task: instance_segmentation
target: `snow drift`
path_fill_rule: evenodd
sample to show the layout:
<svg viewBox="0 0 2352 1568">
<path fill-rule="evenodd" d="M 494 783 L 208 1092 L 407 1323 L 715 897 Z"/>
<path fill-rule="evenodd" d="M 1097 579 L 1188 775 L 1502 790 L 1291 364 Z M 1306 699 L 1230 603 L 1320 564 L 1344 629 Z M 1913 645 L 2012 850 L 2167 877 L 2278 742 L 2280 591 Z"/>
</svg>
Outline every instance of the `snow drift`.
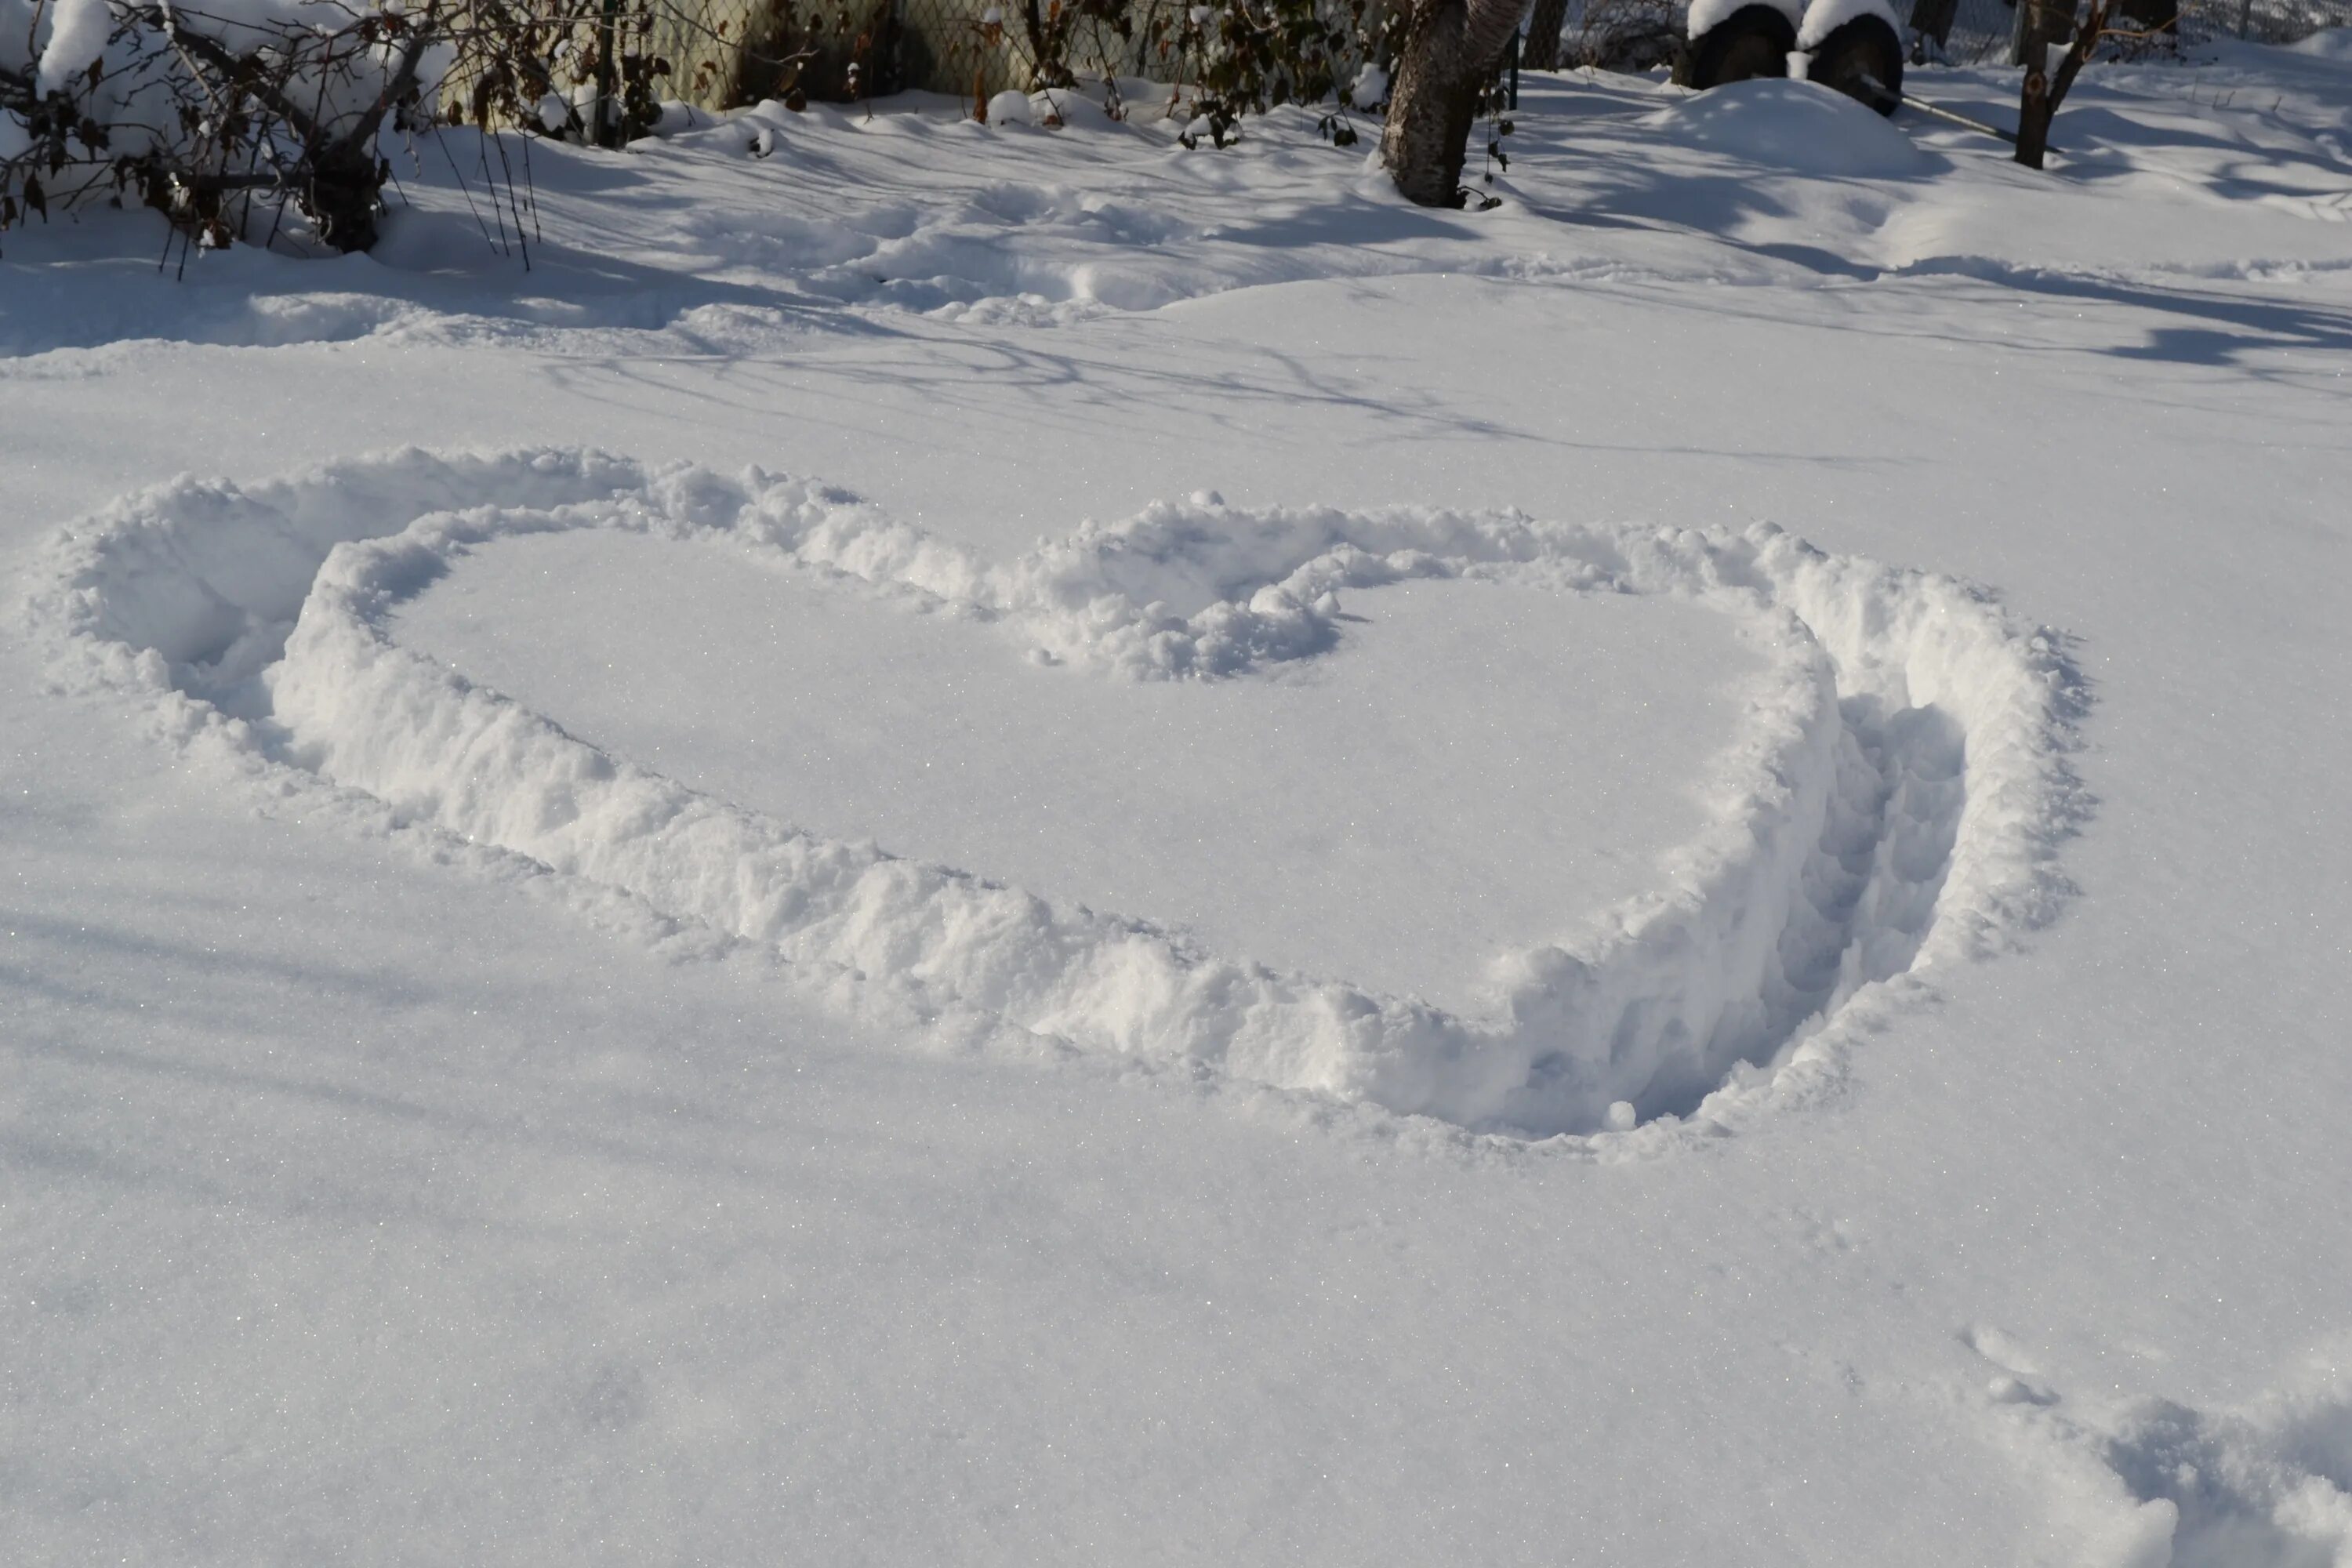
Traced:
<svg viewBox="0 0 2352 1568">
<path fill-rule="evenodd" d="M 1873 110 L 1829 88 L 1809 81 L 1759 77 L 1728 83 L 1658 110 L 1644 122 L 1669 138 L 1761 164 L 1822 177 L 1899 177 L 1919 174 L 1934 165 L 1911 138 Z"/>
<path fill-rule="evenodd" d="M 245 488 L 186 479 L 124 499 L 60 534 L 45 559 L 27 609 L 64 679 L 130 691 L 186 741 L 224 746 L 282 791 L 349 790 L 383 804 L 391 821 L 473 841 L 780 954 L 811 988 L 854 1009 L 921 1017 L 952 1035 L 1007 1026 L 1088 1051 L 1214 1067 L 1237 1079 L 1423 1114 L 1476 1131 L 1628 1148 L 1736 1127 L 1766 1105 L 1812 1097 L 1835 1079 L 1846 1045 L 1933 966 L 1993 952 L 2052 911 L 2065 889 L 2054 858 L 2076 807 L 2064 758 L 2076 689 L 2058 645 L 1957 581 L 1825 554 L 1768 524 L 1739 531 L 1560 525 L 1510 513 L 1232 510 L 1203 495 L 994 563 L 814 482 L 753 470 L 733 478 L 571 450 L 451 458 L 410 449 Z M 1230 679 L 1333 646 L 1342 593 L 1414 577 L 1493 576 L 1562 592 L 1672 595 L 1741 618 L 1773 653 L 1772 677 L 1715 781 L 1724 815 L 1661 869 L 1659 887 L 1568 941 L 1534 942 L 1502 958 L 1507 1002 L 1496 1017 L 1467 1018 L 1339 978 L 1303 976 L 1197 948 L 1157 927 L 793 828 L 588 745 L 535 712 L 397 644 L 390 614 L 475 545 L 498 536 L 577 528 L 625 528 L 694 548 L 751 551 L 848 592 L 976 618 L 1027 647 L 1054 679 Z"/>
</svg>

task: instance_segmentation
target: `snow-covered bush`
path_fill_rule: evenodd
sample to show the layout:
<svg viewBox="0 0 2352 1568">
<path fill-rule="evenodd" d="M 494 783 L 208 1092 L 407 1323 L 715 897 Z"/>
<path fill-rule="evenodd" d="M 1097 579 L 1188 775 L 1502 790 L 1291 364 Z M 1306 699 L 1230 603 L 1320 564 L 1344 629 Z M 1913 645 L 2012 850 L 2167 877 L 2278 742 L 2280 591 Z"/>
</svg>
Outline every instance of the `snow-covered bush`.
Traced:
<svg viewBox="0 0 2352 1568">
<path fill-rule="evenodd" d="M 646 0 L 614 6 L 572 0 L 203 0 L 196 7 L 163 0 L 0 0 L 0 229 L 93 200 L 142 203 L 164 212 L 194 243 L 215 246 L 299 226 L 313 241 L 346 252 L 373 245 L 388 166 L 382 148 L 385 130 L 419 132 L 442 120 L 619 142 L 659 119 L 657 83 L 669 68 L 646 48 Z"/>
<path fill-rule="evenodd" d="M 1318 0 L 1261 0 L 1261 5 L 1192 5 L 1154 46 L 1181 61 L 1184 77 L 1197 86 L 1201 113 L 1211 140 L 1221 146 L 1241 117 L 1287 103 L 1331 105 L 1319 124 L 1325 135 L 1342 146 L 1357 141 L 1347 111 L 1380 109 L 1380 103 L 1358 101 L 1357 89 L 1374 82 L 1384 92 L 1388 67 L 1394 58 L 1403 13 L 1393 6 L 1369 7 L 1365 0 L 1347 0 L 1344 5 L 1318 4 Z"/>
<path fill-rule="evenodd" d="M 448 63 L 442 0 L 362 11 L 324 0 L 205 0 L 206 9 L 190 9 L 155 0 L 0 0 L 0 226 L 98 198 L 140 201 L 163 210 L 204 244 L 226 243 L 261 208 L 281 217 L 289 203 L 320 241 L 346 251 L 372 243 L 383 170 L 376 138 L 388 115 L 415 109 Z"/>
</svg>

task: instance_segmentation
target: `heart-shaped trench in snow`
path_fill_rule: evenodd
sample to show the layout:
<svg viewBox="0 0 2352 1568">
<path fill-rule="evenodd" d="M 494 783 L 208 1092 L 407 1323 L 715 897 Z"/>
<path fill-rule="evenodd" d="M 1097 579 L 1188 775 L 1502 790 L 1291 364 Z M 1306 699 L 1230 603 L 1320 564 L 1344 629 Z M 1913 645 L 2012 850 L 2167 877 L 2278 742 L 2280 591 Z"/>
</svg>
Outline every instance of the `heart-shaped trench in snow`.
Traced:
<svg viewBox="0 0 2352 1568">
<path fill-rule="evenodd" d="M 492 540 L 394 614 L 392 638 L 538 711 L 572 734 L 713 796 L 827 837 L 856 840 L 1098 910 L 1142 912 L 1193 947 L 1416 998 L 1483 1022 L 1499 1004 L 1486 971 L 1497 953 L 1579 933 L 1581 920 L 1653 889 L 1661 862 L 1713 820 L 1747 781 L 1715 765 L 1756 704 L 1775 702 L 1811 658 L 1810 639 L 1779 637 L 1777 623 L 1653 595 L 1556 592 L 1465 576 L 1415 579 L 1345 596 L 1339 637 L 1327 651 L 1219 679 L 1135 680 L 1038 661 L 1001 622 L 920 595 L 882 592 L 766 551 L 593 527 Z"/>
<path fill-rule="evenodd" d="M 1161 505 L 1001 563 L 898 522 L 839 490 L 755 471 L 734 479 L 572 451 L 449 458 L 409 450 L 247 488 L 184 480 L 123 500 L 59 538 L 28 607 L 65 673 L 139 693 L 185 734 L 214 736 L 266 768 L 366 794 L 398 817 L 502 849 L 778 952 L 833 996 L 844 973 L 933 1019 L 989 1018 L 1095 1050 L 1210 1063 L 1240 1079 L 1334 1095 L 1519 1139 L 1624 1130 L 1627 1109 L 1657 1127 L 1717 1131 L 1833 1081 L 1846 1044 L 1932 964 L 1990 952 L 2046 916 L 2065 889 L 2054 856 L 2076 807 L 2065 752 L 2076 689 L 2056 645 L 1954 580 L 1824 554 L 1765 524 L 1742 532 L 1549 524 L 1520 516 L 1402 509 L 1370 513 Z M 1202 951 L 1177 933 L 792 826 L 610 754 L 394 639 L 394 615 L 464 552 L 500 537 L 595 528 L 743 552 L 887 602 L 965 615 L 1085 679 L 1218 679 L 1325 652 L 1339 637 L 1341 592 L 1466 575 L 1546 590 L 1668 595 L 1737 617 L 1776 649 L 1708 795 L 1724 811 L 1664 865 L 1658 883 L 1566 942 L 1534 941 L 1499 962 L 1500 1005 L 1481 1016 Z"/>
</svg>

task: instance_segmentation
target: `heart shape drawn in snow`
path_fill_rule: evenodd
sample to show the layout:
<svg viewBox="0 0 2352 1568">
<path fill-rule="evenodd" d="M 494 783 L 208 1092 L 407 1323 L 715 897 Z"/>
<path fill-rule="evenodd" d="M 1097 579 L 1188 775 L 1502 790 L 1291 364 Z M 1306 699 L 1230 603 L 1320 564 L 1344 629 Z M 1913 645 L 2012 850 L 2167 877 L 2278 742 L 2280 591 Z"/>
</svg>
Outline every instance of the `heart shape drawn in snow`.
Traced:
<svg viewBox="0 0 2352 1568">
<path fill-rule="evenodd" d="M 667 916 L 774 949 L 826 996 L 951 1028 L 1010 1026 L 1086 1050 L 1213 1066 L 1238 1079 L 1423 1115 L 1470 1131 L 1600 1152 L 1642 1151 L 1736 1128 L 1772 1105 L 1817 1098 L 1837 1081 L 1851 1040 L 1924 989 L 1928 968 L 1999 951 L 2050 915 L 2068 890 L 2055 859 L 2082 799 L 2065 762 L 2081 693 L 2055 637 L 2017 624 L 1983 593 L 1950 579 L 1822 553 L 1768 524 L 1739 531 L 1557 525 L 1510 513 L 1240 509 L 1165 504 L 996 563 L 827 487 L 754 470 L 735 478 L 570 450 L 454 458 L 409 449 L 246 488 L 184 479 L 121 500 L 61 534 L 38 570 L 27 616 L 68 683 L 129 690 L 187 742 L 218 744 L 280 788 L 356 792 L 411 824 L 519 856 L 585 886 L 622 890 Z M 392 615 L 471 547 L 502 537 L 595 527 L 753 552 L 852 592 L 963 613 L 1084 678 L 1216 680 L 1326 651 L 1340 635 L 1339 593 L 1421 578 L 1477 576 L 1557 591 L 1668 595 L 1762 625 L 1780 653 L 1729 757 L 1736 805 L 1669 861 L 1660 887 L 1615 910 L 1575 942 L 1534 944 L 1505 956 L 1501 1010 L 1486 1018 L 1209 952 L 1159 928 L 792 827 L 605 752 L 393 639 Z"/>
</svg>

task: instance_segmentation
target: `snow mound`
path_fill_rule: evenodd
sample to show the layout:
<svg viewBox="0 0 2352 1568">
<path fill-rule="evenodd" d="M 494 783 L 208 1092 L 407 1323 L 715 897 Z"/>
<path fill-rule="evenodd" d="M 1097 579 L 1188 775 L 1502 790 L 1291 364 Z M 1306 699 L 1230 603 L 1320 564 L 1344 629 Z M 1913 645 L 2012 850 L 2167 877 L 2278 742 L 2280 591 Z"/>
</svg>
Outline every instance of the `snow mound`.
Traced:
<svg viewBox="0 0 2352 1568">
<path fill-rule="evenodd" d="M 571 450 L 450 458 L 411 449 L 247 488 L 186 479 L 124 499 L 58 538 L 27 608 L 64 680 L 130 691 L 179 740 L 219 750 L 277 792 L 371 805 L 383 826 L 496 847 L 604 897 L 616 889 L 668 918 L 775 951 L 810 989 L 854 1011 L 967 1037 L 1007 1027 L 1085 1051 L 1219 1068 L 1236 1079 L 1433 1117 L 1470 1131 L 1634 1148 L 1736 1127 L 1769 1104 L 1814 1098 L 1835 1081 L 1848 1042 L 1921 985 L 1920 970 L 1998 951 L 2050 913 L 2066 889 L 2054 860 L 2075 799 L 2063 759 L 2074 689 L 2059 648 L 1957 581 L 1823 554 L 1769 524 L 1737 531 L 1549 524 L 1515 513 L 1229 510 L 1204 495 L 992 562 L 825 486 L 753 469 L 733 478 Z M 1721 771 L 1729 810 L 1670 861 L 1658 889 L 1612 911 L 1580 939 L 1508 953 L 1507 1006 L 1490 1021 L 1197 949 L 1157 928 L 796 829 L 586 744 L 531 710 L 395 642 L 393 613 L 476 544 L 504 536 L 590 528 L 627 530 L 688 547 L 743 550 L 851 594 L 978 618 L 1078 679 L 1224 679 L 1319 654 L 1337 637 L 1339 592 L 1426 577 L 1482 576 L 1557 591 L 1670 595 L 1761 626 L 1782 650 Z"/>
<path fill-rule="evenodd" d="M 1870 109 L 1826 87 L 1802 80 L 1755 79 L 1727 84 L 1683 100 L 1648 118 L 1645 123 L 1679 142 L 1801 174 L 1827 176 L 1902 176 L 1920 173 L 1929 165 L 1927 157 L 1906 134 Z"/>
<path fill-rule="evenodd" d="M 2352 64 L 2352 26 L 2336 26 L 2319 30 L 2287 47 L 2296 53 L 2326 60 Z"/>
</svg>

